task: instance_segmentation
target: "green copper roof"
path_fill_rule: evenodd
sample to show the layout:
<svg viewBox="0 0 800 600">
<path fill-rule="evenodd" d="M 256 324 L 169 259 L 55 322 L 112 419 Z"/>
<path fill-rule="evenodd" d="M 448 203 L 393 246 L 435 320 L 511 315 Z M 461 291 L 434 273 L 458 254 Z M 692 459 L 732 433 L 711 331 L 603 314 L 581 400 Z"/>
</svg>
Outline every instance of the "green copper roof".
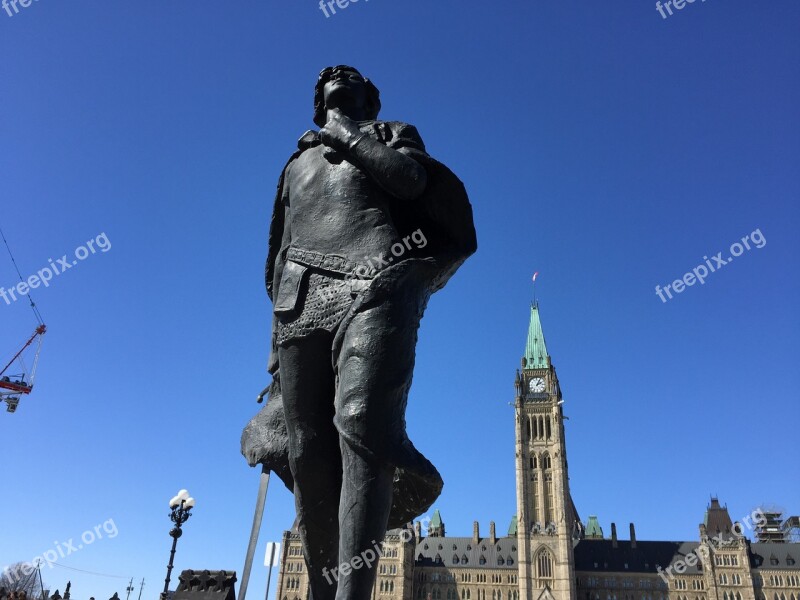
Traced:
<svg viewBox="0 0 800 600">
<path fill-rule="evenodd" d="M 440 528 L 442 525 L 442 521 L 440 513 L 438 509 L 435 511 L 429 526 L 429 528 Z"/>
<path fill-rule="evenodd" d="M 531 305 L 531 314 L 528 334 L 524 357 L 526 362 L 525 368 L 548 368 L 548 355 L 539 314 L 538 304 L 535 303 Z"/>
<path fill-rule="evenodd" d="M 517 536 L 518 523 L 518 519 L 516 514 L 512 518 L 508 531 L 508 536 Z"/>
<path fill-rule="evenodd" d="M 596 515 L 590 515 L 586 526 L 585 533 L 585 538 L 590 539 L 603 539 L 603 532 Z"/>
</svg>

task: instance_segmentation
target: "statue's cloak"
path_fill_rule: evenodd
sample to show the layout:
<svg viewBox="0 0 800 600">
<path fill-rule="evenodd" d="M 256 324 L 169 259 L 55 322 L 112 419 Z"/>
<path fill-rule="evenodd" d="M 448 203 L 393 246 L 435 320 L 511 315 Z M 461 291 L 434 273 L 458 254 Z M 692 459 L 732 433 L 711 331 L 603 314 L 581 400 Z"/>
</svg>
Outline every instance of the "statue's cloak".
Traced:
<svg viewBox="0 0 800 600">
<path fill-rule="evenodd" d="M 429 156 L 415 128 L 404 123 L 372 121 L 359 124 L 361 130 L 379 141 L 412 157 L 425 167 L 427 174 L 426 191 L 417 200 L 393 203 L 391 215 L 401 238 L 421 229 L 428 243 L 424 248 L 414 250 L 410 257 L 380 271 L 364 294 L 353 306 L 352 310 L 357 311 L 380 302 L 382 297 L 390 296 L 402 286 L 404 295 L 408 294 L 410 281 L 419 306 L 424 308 L 431 294 L 442 288 L 459 267 L 477 248 L 471 205 L 462 182 L 445 166 Z M 407 436 L 404 430 L 392 433 L 392 438 L 400 441 L 385 459 L 395 466 L 393 503 L 388 528 L 400 527 L 427 511 L 440 494 L 444 482 L 436 468 L 414 446 Z M 267 404 L 247 425 L 242 434 L 242 452 L 252 467 L 259 463 L 278 475 L 291 492 L 294 485 L 288 462 L 288 440 L 280 390 L 280 372 L 275 341 L 275 323 L 273 319 L 272 350 L 268 370 L 273 376 Z M 284 180 L 290 164 L 306 150 L 320 144 L 318 132 L 307 132 L 298 143 L 299 149 L 292 156 L 281 174 L 276 195 L 269 235 L 269 250 L 266 268 L 266 287 L 270 300 L 274 300 L 274 284 L 280 280 L 287 249 L 283 244 L 286 207 L 283 202 Z"/>
</svg>

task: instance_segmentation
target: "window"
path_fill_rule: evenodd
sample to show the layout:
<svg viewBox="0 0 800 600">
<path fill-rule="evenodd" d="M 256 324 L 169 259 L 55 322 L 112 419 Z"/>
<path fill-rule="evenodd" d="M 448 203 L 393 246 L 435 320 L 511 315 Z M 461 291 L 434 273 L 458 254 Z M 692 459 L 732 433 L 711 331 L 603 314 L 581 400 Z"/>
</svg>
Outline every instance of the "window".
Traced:
<svg viewBox="0 0 800 600">
<path fill-rule="evenodd" d="M 547 550 L 543 550 L 538 556 L 536 563 L 536 567 L 537 587 L 543 588 L 546 585 L 551 583 L 553 576 L 553 571 L 552 558 L 550 554 Z"/>
</svg>

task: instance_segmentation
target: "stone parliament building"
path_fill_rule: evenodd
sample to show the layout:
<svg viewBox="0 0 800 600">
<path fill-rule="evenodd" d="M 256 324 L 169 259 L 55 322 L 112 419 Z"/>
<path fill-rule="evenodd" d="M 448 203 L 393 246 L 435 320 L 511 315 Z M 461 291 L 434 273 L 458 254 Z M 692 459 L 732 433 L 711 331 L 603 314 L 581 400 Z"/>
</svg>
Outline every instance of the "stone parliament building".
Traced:
<svg viewBox="0 0 800 600">
<path fill-rule="evenodd" d="M 709 502 L 697 541 L 637 541 L 633 523 L 627 540 L 619 539 L 615 524 L 611 524 L 610 537 L 605 537 L 595 515 L 582 522 L 570 494 L 560 384 L 545 344 L 538 307 L 535 303 L 532 307 L 525 353 L 515 379 L 515 452 L 517 512 L 504 536 L 498 536 L 493 522 L 486 537 L 481 536 L 478 523 L 474 523 L 472 537 L 448 537 L 439 510 L 427 524 L 426 537 L 419 522 L 403 530 L 390 530 L 384 539 L 372 599 L 383 600 L 800 600 L 800 545 L 797 541 L 798 517 L 781 518 L 781 513 L 757 510 L 742 523 L 734 523 L 727 510 L 715 497 Z M 286 531 L 281 546 L 277 598 L 281 600 L 309 600 L 308 579 L 298 532 Z M 740 534 L 754 530 L 754 542 Z"/>
</svg>

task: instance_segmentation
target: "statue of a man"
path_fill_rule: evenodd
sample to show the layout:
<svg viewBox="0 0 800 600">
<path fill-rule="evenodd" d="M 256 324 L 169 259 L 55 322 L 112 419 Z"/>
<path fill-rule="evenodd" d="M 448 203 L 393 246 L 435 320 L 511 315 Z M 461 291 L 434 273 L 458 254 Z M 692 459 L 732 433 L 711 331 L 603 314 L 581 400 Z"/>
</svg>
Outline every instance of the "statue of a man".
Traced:
<svg viewBox="0 0 800 600">
<path fill-rule="evenodd" d="M 323 69 L 316 86 L 314 122 L 322 129 L 304 134 L 281 176 L 271 226 L 265 285 L 275 307 L 269 372 L 274 376 L 269 403 L 243 432 L 243 452 L 251 464 L 261 463 L 279 474 L 295 495 L 298 522 L 314 600 L 368 600 L 375 580 L 375 566 L 362 558 L 382 540 L 388 527 L 400 527 L 425 511 L 439 495 L 443 482 L 433 465 L 413 447 L 405 432 L 405 411 L 412 378 L 418 327 L 428 300 L 477 247 L 470 205 L 462 184 L 448 169 L 430 157 L 416 129 L 406 123 L 377 121 L 380 104 L 378 89 L 351 66 L 339 66 Z"/>
</svg>

